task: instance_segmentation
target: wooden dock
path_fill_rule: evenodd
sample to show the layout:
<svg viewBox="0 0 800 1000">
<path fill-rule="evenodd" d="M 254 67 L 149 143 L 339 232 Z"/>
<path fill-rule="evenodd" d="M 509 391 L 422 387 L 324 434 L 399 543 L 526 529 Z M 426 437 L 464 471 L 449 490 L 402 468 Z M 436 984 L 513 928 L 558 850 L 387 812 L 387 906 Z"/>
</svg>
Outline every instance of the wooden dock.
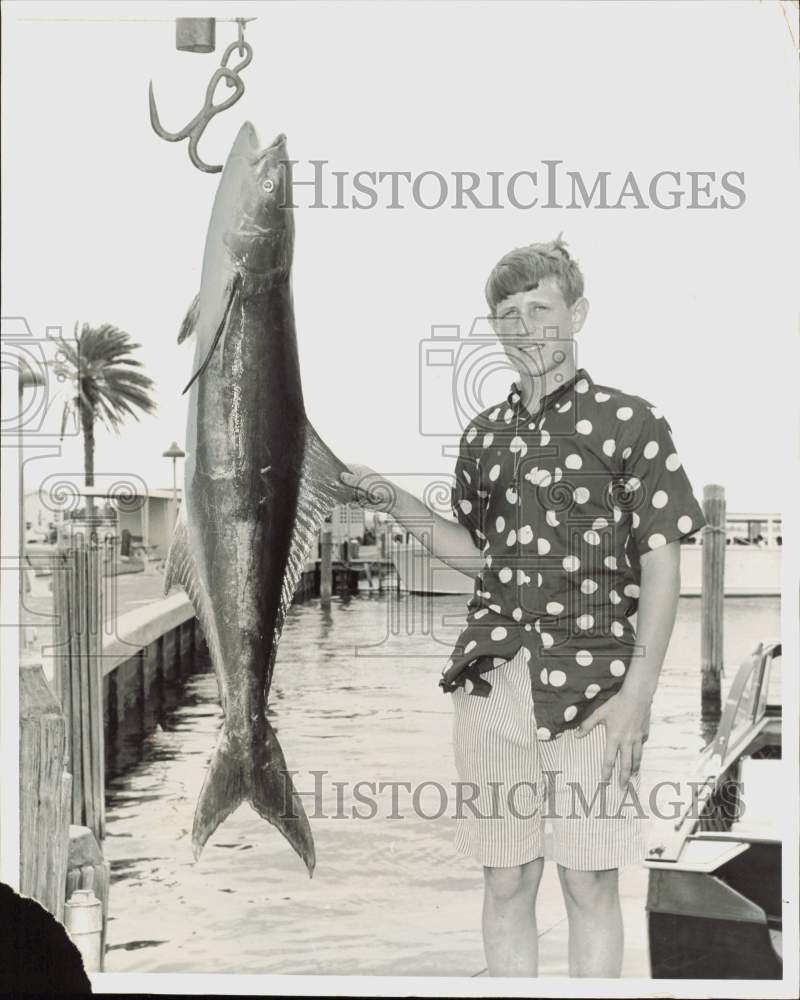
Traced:
<svg viewBox="0 0 800 1000">
<path fill-rule="evenodd" d="M 105 832 L 105 790 L 107 780 L 136 761 L 171 697 L 176 704 L 182 678 L 192 671 L 204 645 L 189 599 L 181 592 L 116 617 L 112 635 L 105 635 L 102 603 L 103 545 L 79 533 L 52 555 L 54 671 L 49 681 L 40 662 L 25 660 L 20 664 L 20 890 L 45 906 L 58 920 L 65 920 L 65 903 L 76 889 L 90 889 L 100 902 L 103 916 L 100 950 L 102 956 L 109 902 L 110 871 L 101 849 Z"/>
<path fill-rule="evenodd" d="M 20 806 L 21 888 L 61 920 L 67 892 L 75 888 L 93 888 L 108 915 L 109 875 L 101 852 L 105 827 L 105 783 L 140 760 L 147 738 L 163 714 L 178 703 L 183 681 L 209 656 L 192 604 L 182 590 L 115 617 L 113 634 L 104 636 L 102 599 L 103 553 L 80 536 L 71 540 L 68 551 L 59 551 L 53 564 L 56 670 L 50 685 L 38 663 L 24 663 L 20 669 Z M 705 510 L 710 525 L 704 530 L 703 677 L 703 716 L 718 712 L 723 628 L 724 492 L 715 486 L 705 493 Z M 298 603 L 319 597 L 323 589 L 345 596 L 357 593 L 362 579 L 370 591 L 379 592 L 399 583 L 393 562 L 368 550 L 348 559 L 316 558 L 306 563 L 293 600 Z"/>
<path fill-rule="evenodd" d="M 209 654 L 191 602 L 182 589 L 117 616 L 112 635 L 103 635 L 102 580 L 106 562 L 101 546 L 92 546 L 80 535 L 67 547 L 49 555 L 53 585 L 55 668 L 49 682 L 39 662 L 27 661 L 20 668 L 21 889 L 63 920 L 65 898 L 74 888 L 93 888 L 107 910 L 109 878 L 103 866 L 101 847 L 105 831 L 105 783 L 138 762 L 146 740 L 163 713 L 178 703 L 183 682 Z M 394 570 L 391 561 L 368 557 L 331 561 L 331 589 L 340 596 L 358 593 L 360 580 L 366 580 L 370 589 L 382 590 Z M 297 604 L 320 597 L 321 559 L 307 561 L 294 598 Z"/>
</svg>

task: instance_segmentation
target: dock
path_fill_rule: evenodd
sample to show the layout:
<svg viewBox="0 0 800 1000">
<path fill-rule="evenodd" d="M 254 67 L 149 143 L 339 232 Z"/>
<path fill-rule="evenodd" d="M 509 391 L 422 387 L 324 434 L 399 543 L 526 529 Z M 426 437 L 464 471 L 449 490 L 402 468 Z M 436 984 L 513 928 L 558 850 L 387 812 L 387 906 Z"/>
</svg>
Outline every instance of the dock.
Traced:
<svg viewBox="0 0 800 1000">
<path fill-rule="evenodd" d="M 161 714 L 177 704 L 184 679 L 208 658 L 207 646 L 190 600 L 181 589 L 162 597 L 163 574 L 156 568 L 126 576 L 108 572 L 108 554 L 83 548 L 61 557 L 40 547 L 35 557 L 36 573 L 27 601 L 27 629 L 35 630 L 38 647 L 51 650 L 48 658 L 25 656 L 21 665 L 22 888 L 63 920 L 67 888 L 94 888 L 107 908 L 109 878 L 102 861 L 106 783 L 138 762 L 147 736 L 153 731 Z M 382 591 L 394 577 L 394 565 L 367 548 L 356 558 L 331 561 L 332 590 L 339 595 L 355 595 L 363 582 L 368 590 Z M 293 600 L 298 604 L 320 597 L 321 558 L 307 560 Z M 77 596 L 84 591 L 92 596 L 87 602 Z"/>
<path fill-rule="evenodd" d="M 49 659 L 25 659 L 20 667 L 21 725 L 21 889 L 64 920 L 66 901 L 75 889 L 92 890 L 102 908 L 104 939 L 111 898 L 109 861 L 104 854 L 106 785 L 140 761 L 149 737 L 156 732 L 158 720 L 180 704 L 185 683 L 192 674 L 209 671 L 208 651 L 191 602 L 181 589 L 162 597 L 163 575 L 154 564 L 133 575 L 105 574 L 103 554 L 82 543 L 72 547 L 68 559 L 52 563 L 52 581 L 38 573 L 26 603 L 37 634 L 37 646 L 49 649 Z M 724 507 L 721 487 L 708 487 L 703 501 L 712 531 L 702 549 L 704 589 L 702 636 L 703 715 L 711 726 L 719 709 L 723 622 Z M 306 562 L 295 595 L 295 604 L 319 599 L 327 566 L 329 591 L 346 598 L 357 593 L 379 593 L 400 588 L 394 564 L 377 546 L 362 546 L 355 551 L 330 551 Z M 635 868 L 620 875 L 627 942 L 625 975 L 645 976 L 647 961 L 644 906 L 645 871 Z M 542 886 L 540 931 L 547 956 L 566 954 L 566 919 L 554 870 Z M 566 969 L 545 959 L 544 949 L 542 975 L 566 975 Z M 479 959 L 468 975 L 482 975 Z M 439 715 L 447 706 L 437 699 L 434 711 Z"/>
</svg>

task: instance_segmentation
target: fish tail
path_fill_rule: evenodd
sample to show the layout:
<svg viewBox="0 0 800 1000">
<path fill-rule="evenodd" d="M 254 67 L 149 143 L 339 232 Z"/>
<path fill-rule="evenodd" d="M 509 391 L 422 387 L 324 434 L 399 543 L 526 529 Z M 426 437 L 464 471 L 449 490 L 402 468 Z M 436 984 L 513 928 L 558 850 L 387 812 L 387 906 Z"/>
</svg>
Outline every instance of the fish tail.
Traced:
<svg viewBox="0 0 800 1000">
<path fill-rule="evenodd" d="M 197 861 L 206 842 L 224 820 L 244 801 L 248 801 L 256 812 L 279 830 L 304 862 L 311 877 L 315 866 L 315 853 L 313 839 L 307 817 L 295 791 L 277 736 L 268 721 L 263 719 L 265 738 L 256 745 L 234 748 L 224 729 L 209 766 L 196 808 L 192 834 L 194 856 Z"/>
</svg>

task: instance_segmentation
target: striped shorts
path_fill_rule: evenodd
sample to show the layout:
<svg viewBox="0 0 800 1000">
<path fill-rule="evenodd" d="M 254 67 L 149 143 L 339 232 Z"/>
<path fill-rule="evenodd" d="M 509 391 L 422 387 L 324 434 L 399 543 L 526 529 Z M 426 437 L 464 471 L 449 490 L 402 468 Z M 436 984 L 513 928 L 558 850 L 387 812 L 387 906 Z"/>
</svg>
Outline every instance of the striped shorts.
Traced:
<svg viewBox="0 0 800 1000">
<path fill-rule="evenodd" d="M 597 871 L 641 863 L 645 856 L 645 815 L 639 796 L 639 774 L 632 776 L 628 790 L 619 788 L 619 765 L 616 761 L 610 783 L 600 781 L 606 734 L 602 722 L 579 740 L 571 728 L 549 741 L 538 741 L 529 667 L 518 652 L 514 658 L 492 670 L 488 676 L 493 688 L 487 697 L 473 696 L 460 687 L 452 693 L 454 754 L 460 785 L 457 799 L 455 849 L 490 867 L 509 867 L 546 857 L 569 869 Z"/>
</svg>

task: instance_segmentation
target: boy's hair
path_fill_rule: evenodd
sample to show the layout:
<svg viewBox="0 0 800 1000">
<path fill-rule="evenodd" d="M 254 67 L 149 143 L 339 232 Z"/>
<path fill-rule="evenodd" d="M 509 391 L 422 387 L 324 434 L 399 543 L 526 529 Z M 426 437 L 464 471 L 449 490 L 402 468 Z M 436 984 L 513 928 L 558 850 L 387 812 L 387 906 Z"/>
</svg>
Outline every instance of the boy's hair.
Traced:
<svg viewBox="0 0 800 1000">
<path fill-rule="evenodd" d="M 493 316 L 498 304 L 510 295 L 536 288 L 540 281 L 548 277 L 555 278 L 567 306 L 571 306 L 583 295 L 584 287 L 583 277 L 577 262 L 570 257 L 560 233 L 556 239 L 545 243 L 535 243 L 510 251 L 493 268 L 485 287 L 486 300 Z"/>
</svg>

